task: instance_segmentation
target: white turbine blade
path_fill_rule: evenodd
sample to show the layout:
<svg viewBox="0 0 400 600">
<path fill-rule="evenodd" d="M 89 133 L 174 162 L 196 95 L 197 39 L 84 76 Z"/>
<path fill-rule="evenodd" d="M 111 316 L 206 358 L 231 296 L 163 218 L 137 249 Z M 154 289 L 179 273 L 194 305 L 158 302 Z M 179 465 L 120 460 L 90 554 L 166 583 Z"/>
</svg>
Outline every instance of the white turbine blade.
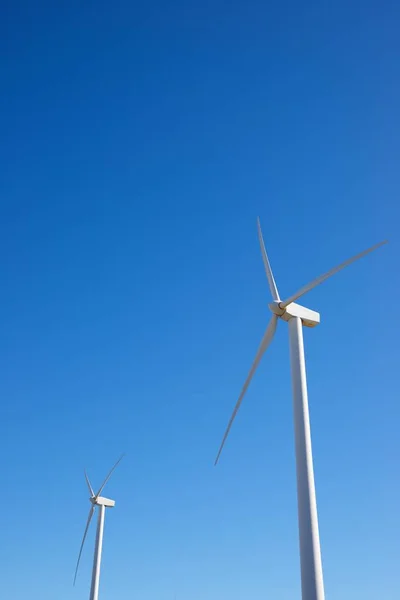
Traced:
<svg viewBox="0 0 400 600">
<path fill-rule="evenodd" d="M 122 454 L 120 458 L 118 460 L 114 465 L 103 482 L 100 488 L 96 494 L 95 497 L 95 501 L 99 497 L 101 493 L 111 476 L 113 472 L 123 458 L 124 454 Z"/>
<path fill-rule="evenodd" d="M 266 250 L 262 234 L 260 221 L 258 217 L 257 222 L 258 234 L 261 251 L 265 269 L 268 280 L 271 293 L 274 301 L 279 302 L 280 300 L 279 294 L 277 288 L 273 275 L 272 271 Z"/>
<path fill-rule="evenodd" d="M 85 478 L 89 491 L 91 495 L 91 497 L 92 499 L 95 495 L 89 479 L 85 469 L 84 474 L 85 474 Z"/>
<path fill-rule="evenodd" d="M 330 270 L 303 287 L 298 291 L 280 304 L 282 308 L 287 307 L 290 303 L 294 302 L 314 288 L 322 283 L 327 279 L 352 263 L 387 243 L 387 239 L 367 249 Z"/>
<path fill-rule="evenodd" d="M 235 406 L 224 435 L 215 461 L 215 465 L 217 464 L 221 453 L 233 422 L 239 409 L 245 394 L 263 355 L 272 341 L 276 330 L 278 318 L 275 314 L 273 314 L 265 332 L 255 358 L 238 400 Z"/>
<path fill-rule="evenodd" d="M 94 504 L 90 509 L 86 526 L 81 544 L 77 562 L 76 567 L 74 578 L 74 581 L 73 585 L 75 585 L 76 580 L 80 561 L 84 544 L 86 538 L 90 523 L 94 513 L 95 508 Z"/>
</svg>

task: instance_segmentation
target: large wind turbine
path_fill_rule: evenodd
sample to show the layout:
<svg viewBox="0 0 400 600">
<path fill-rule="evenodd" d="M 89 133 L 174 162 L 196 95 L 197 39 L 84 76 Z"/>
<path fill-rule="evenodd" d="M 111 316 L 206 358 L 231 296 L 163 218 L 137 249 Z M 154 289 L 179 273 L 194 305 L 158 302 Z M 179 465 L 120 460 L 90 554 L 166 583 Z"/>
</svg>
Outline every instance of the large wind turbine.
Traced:
<svg viewBox="0 0 400 600">
<path fill-rule="evenodd" d="M 386 243 L 386 241 L 379 243 L 347 260 L 314 280 L 285 300 L 281 301 L 265 248 L 259 220 L 258 221 L 258 234 L 265 269 L 273 302 L 269 304 L 272 315 L 250 370 L 230 419 L 215 461 L 217 463 L 235 417 L 250 383 L 263 355 L 272 341 L 279 318 L 289 323 L 289 332 L 293 398 L 297 484 L 302 600 L 324 600 L 324 590 L 315 489 L 310 428 L 302 326 L 313 327 L 319 324 L 321 315 L 294 302 L 298 299 L 342 269 Z"/>
<path fill-rule="evenodd" d="M 115 506 L 115 501 L 105 498 L 100 495 L 115 469 L 124 456 L 123 454 L 112 468 L 103 482 L 96 494 L 94 492 L 87 474 L 85 470 L 85 479 L 89 490 L 91 506 L 88 517 L 77 561 L 74 579 L 74 586 L 75 584 L 83 548 L 91 521 L 97 505 L 99 507 L 96 539 L 95 546 L 90 595 L 90 600 L 98 600 L 101 559 L 104 527 L 105 509 L 110 508 Z"/>
</svg>

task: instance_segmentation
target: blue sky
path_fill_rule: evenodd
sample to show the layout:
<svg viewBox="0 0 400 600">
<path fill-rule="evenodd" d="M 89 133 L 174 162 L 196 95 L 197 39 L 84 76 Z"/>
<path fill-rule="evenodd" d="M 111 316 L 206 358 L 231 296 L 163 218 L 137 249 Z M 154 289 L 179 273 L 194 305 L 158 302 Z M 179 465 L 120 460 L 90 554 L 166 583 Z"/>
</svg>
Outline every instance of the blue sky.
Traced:
<svg viewBox="0 0 400 600">
<path fill-rule="evenodd" d="M 399 188 L 399 8 L 396 2 L 285 3 L 241 2 L 100 2 L 4 3 L 1 22 L 0 269 L 1 284 L 0 341 L 0 435 L 3 507 L 0 518 L 1 598 L 43 600 L 87 599 L 94 532 L 89 536 L 75 590 L 71 588 L 76 557 L 89 505 L 82 470 L 85 466 L 96 485 L 123 450 L 127 454 L 106 491 L 118 504 L 107 514 L 101 598 L 273 600 L 300 598 L 293 436 L 287 331 L 282 325 L 250 389 L 217 469 L 212 463 L 228 419 L 267 322 L 269 296 L 256 236 L 256 215 L 260 216 L 277 283 L 283 296 L 350 255 L 386 237 L 391 243 L 309 294 L 306 305 L 321 312 L 321 327 L 305 333 L 316 478 L 326 591 L 330 600 L 398 599 L 399 521 L 397 348 L 398 324 L 392 301 L 400 293 L 398 274 Z"/>
</svg>

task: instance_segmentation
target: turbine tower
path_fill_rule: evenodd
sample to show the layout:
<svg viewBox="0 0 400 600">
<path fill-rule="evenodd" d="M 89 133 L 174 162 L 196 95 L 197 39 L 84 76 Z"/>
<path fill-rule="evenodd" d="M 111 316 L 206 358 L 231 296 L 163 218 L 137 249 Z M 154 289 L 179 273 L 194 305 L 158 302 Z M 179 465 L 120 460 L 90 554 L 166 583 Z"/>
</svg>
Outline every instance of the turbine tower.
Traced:
<svg viewBox="0 0 400 600">
<path fill-rule="evenodd" d="M 257 220 L 258 234 L 266 274 L 273 302 L 269 304 L 272 315 L 241 393 L 232 413 L 215 461 L 217 463 L 233 422 L 239 409 L 245 394 L 263 355 L 272 341 L 279 319 L 288 322 L 289 330 L 293 401 L 298 508 L 299 539 L 302 595 L 302 600 L 325 600 L 315 489 L 309 416 L 303 337 L 303 326 L 314 327 L 320 323 L 320 314 L 294 302 L 342 269 L 386 243 L 386 241 L 379 243 L 349 259 L 314 280 L 285 300 L 281 301 L 265 248 L 259 220 Z"/>
<path fill-rule="evenodd" d="M 122 459 L 124 455 L 122 455 L 112 468 L 95 495 L 86 471 L 84 472 L 87 485 L 89 490 L 91 506 L 88 517 L 86 526 L 81 544 L 75 571 L 74 582 L 74 586 L 76 581 L 78 570 L 83 548 L 91 521 L 95 511 L 96 507 L 99 507 L 96 538 L 93 565 L 91 586 L 89 600 L 98 600 L 100 572 L 102 549 L 104 527 L 105 513 L 105 508 L 111 508 L 115 506 L 115 501 L 104 497 L 100 495 L 115 469 Z"/>
</svg>

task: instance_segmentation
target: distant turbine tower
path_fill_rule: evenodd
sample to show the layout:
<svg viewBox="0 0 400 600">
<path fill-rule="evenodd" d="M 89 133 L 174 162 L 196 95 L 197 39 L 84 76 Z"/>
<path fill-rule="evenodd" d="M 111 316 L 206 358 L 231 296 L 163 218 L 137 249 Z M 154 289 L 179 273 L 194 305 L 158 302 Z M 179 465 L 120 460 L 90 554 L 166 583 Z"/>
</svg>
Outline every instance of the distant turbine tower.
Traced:
<svg viewBox="0 0 400 600">
<path fill-rule="evenodd" d="M 85 477 L 90 494 L 90 498 L 91 506 L 78 557 L 74 579 L 74 586 L 75 584 L 80 561 L 84 544 L 88 531 L 90 523 L 95 511 L 96 506 L 99 506 L 97 530 L 94 555 L 90 596 L 90 600 L 98 600 L 99 584 L 101 560 L 105 513 L 106 508 L 115 506 L 115 501 L 99 496 L 109 480 L 113 472 L 122 459 L 124 455 L 122 455 L 112 468 L 103 482 L 96 494 L 94 492 L 86 472 Z"/>
<path fill-rule="evenodd" d="M 263 337 L 256 356 L 230 419 L 215 461 L 217 463 L 233 422 L 249 385 L 263 355 L 273 339 L 279 318 L 289 323 L 290 350 L 292 378 L 296 465 L 301 574 L 302 600 L 324 600 L 324 589 L 318 523 L 312 454 L 304 351 L 302 326 L 313 327 L 320 323 L 320 315 L 316 312 L 299 305 L 295 301 L 342 269 L 386 243 L 386 241 L 377 244 L 344 262 L 317 278 L 284 301 L 281 301 L 265 248 L 259 220 L 258 221 L 258 233 L 264 265 L 273 302 L 268 305 L 273 314 Z"/>
</svg>

